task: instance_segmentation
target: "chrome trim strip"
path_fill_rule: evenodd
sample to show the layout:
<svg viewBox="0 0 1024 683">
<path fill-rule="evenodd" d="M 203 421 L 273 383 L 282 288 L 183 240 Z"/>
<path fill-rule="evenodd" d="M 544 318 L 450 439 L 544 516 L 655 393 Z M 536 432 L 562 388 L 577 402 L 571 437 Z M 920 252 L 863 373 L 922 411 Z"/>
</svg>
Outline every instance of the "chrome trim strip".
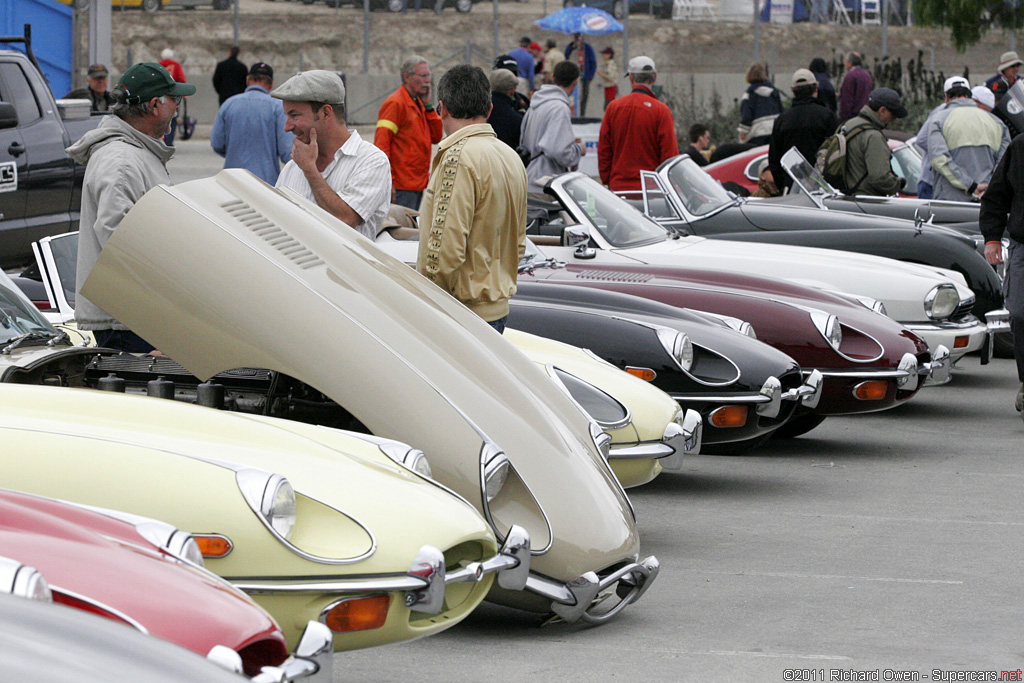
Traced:
<svg viewBox="0 0 1024 683">
<path fill-rule="evenodd" d="M 769 397 L 759 394 L 736 395 L 732 396 L 728 395 L 711 395 L 671 393 L 670 397 L 679 402 L 685 401 L 700 402 L 729 403 L 766 403 L 772 401 Z"/>
<path fill-rule="evenodd" d="M 959 330 L 973 328 L 982 328 L 987 329 L 984 323 L 973 317 L 969 320 L 958 323 L 948 321 L 944 322 L 926 322 L 902 323 L 904 326 L 913 331 L 921 330 L 926 331 Z"/>
<path fill-rule="evenodd" d="M 823 377 L 830 377 L 852 379 L 866 378 L 867 379 L 898 379 L 907 377 L 911 374 L 905 370 L 900 370 L 880 369 L 875 371 L 867 370 L 852 370 L 848 371 L 838 370 L 824 370 L 820 372 Z M 808 375 L 819 370 L 811 371 L 803 370 L 801 374 Z"/>
<path fill-rule="evenodd" d="M 544 369 L 546 373 L 563 391 L 579 410 L 606 431 L 614 431 L 630 425 L 632 421 L 631 410 L 614 396 L 601 388 L 571 372 L 552 364 L 545 364 Z M 595 389 L 615 402 L 622 410 L 624 417 L 615 422 L 602 422 L 587 412 L 571 393 L 568 388 L 557 375 L 556 369 Z"/>
<path fill-rule="evenodd" d="M 663 442 L 642 442 L 633 446 L 626 446 L 618 448 L 613 447 L 609 455 L 610 460 L 656 459 L 670 456 L 676 452 L 675 448 Z"/>
<path fill-rule="evenodd" d="M 70 597 L 108 612 L 121 619 L 134 628 L 143 633 L 149 635 L 149 631 L 139 622 L 121 611 L 107 604 L 67 589 L 51 584 L 50 583 L 51 592 L 64 594 Z"/>
</svg>

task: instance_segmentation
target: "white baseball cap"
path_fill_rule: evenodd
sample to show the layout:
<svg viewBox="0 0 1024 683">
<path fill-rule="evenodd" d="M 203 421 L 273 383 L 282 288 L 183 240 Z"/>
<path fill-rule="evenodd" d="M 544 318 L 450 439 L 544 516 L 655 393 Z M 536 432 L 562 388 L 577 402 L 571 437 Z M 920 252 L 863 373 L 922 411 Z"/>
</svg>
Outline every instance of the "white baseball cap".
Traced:
<svg viewBox="0 0 1024 683">
<path fill-rule="evenodd" d="M 971 87 L 967 79 L 961 76 L 951 76 L 944 81 L 943 92 L 947 93 L 955 87 L 962 87 L 970 90 Z"/>
<path fill-rule="evenodd" d="M 630 74 L 655 73 L 657 70 L 654 62 L 651 58 L 644 56 L 638 56 L 630 59 L 628 65 L 627 75 Z"/>
<path fill-rule="evenodd" d="M 972 98 L 979 103 L 985 105 L 990 108 L 994 108 L 996 105 L 996 100 L 993 91 L 983 85 L 977 85 L 972 90 Z"/>
</svg>

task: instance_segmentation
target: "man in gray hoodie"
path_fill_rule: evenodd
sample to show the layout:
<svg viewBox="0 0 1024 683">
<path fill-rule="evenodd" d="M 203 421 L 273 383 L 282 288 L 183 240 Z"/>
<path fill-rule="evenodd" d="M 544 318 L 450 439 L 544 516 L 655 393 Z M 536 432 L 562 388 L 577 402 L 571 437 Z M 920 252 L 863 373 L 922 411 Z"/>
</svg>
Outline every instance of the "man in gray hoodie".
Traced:
<svg viewBox="0 0 1024 683">
<path fill-rule="evenodd" d="M 552 75 L 553 83 L 544 85 L 532 96 L 529 108 L 522 121 L 520 145 L 528 150 L 531 159 L 527 167 L 528 193 L 542 193 L 544 189 L 536 183 L 542 177 L 561 174 L 576 168 L 585 149 L 580 140 L 574 136 L 571 119 L 572 102 L 569 95 L 575 90 L 580 74 L 579 67 L 571 61 L 561 61 L 555 67 Z"/>
<path fill-rule="evenodd" d="M 123 218 L 146 191 L 160 184 L 170 184 L 166 163 L 173 155 L 174 149 L 163 143 L 163 136 L 169 132 L 171 120 L 176 116 L 181 97 L 194 94 L 195 85 L 175 82 L 166 69 L 157 63 L 139 63 L 126 70 L 112 92 L 115 101 L 111 108 L 112 116 L 105 116 L 99 125 L 66 150 L 75 162 L 86 165 L 82 196 L 76 280 L 76 320 L 80 329 L 93 331 L 97 345 L 133 353 L 149 353 L 155 348 L 80 294 L 81 289 L 106 243 Z"/>
</svg>

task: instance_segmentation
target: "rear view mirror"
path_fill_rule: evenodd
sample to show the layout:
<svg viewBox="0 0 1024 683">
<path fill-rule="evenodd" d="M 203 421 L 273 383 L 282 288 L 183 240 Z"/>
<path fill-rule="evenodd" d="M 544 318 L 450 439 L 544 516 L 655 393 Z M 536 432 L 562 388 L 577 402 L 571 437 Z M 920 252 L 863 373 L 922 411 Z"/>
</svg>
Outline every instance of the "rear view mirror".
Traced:
<svg viewBox="0 0 1024 683">
<path fill-rule="evenodd" d="M 564 228 L 562 232 L 562 245 L 569 247 L 577 247 L 588 244 L 590 238 L 589 233 L 585 227 L 581 225 L 571 225 Z"/>
</svg>

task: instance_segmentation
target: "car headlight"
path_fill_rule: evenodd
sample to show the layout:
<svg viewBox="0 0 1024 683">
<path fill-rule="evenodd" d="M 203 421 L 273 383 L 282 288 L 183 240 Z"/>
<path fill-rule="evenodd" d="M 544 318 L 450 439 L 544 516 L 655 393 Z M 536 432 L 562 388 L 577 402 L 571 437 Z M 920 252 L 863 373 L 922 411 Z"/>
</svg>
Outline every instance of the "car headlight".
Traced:
<svg viewBox="0 0 1024 683">
<path fill-rule="evenodd" d="M 52 595 L 48 584 L 43 574 L 34 568 L 8 558 L 0 557 L 0 592 L 6 592 L 17 597 L 47 602 L 52 602 Z"/>
<path fill-rule="evenodd" d="M 951 284 L 943 284 L 935 287 L 927 294 L 924 300 L 925 311 L 928 317 L 935 320 L 940 320 L 948 318 L 956 311 L 960 304 L 960 297 L 955 286 Z"/>
<path fill-rule="evenodd" d="M 426 478 L 432 478 L 432 470 L 427 456 L 420 450 L 399 442 L 384 442 L 379 445 L 380 450 L 393 461 L 409 469 Z"/>
<path fill-rule="evenodd" d="M 199 566 L 204 566 L 203 554 L 195 538 L 189 533 L 178 529 L 172 525 L 160 521 L 136 517 L 134 523 L 136 532 L 150 543 L 174 557 Z M 124 513 L 110 512 L 109 514 L 118 515 Z"/>
<path fill-rule="evenodd" d="M 883 315 L 887 315 L 887 312 L 883 302 L 870 297 L 858 295 L 853 295 L 858 302 L 877 313 Z"/>
<path fill-rule="evenodd" d="M 812 310 L 810 315 L 814 324 L 817 329 L 833 348 L 838 351 L 842 343 L 842 335 L 841 326 L 837 316 L 822 311 Z"/>
<path fill-rule="evenodd" d="M 657 328 L 658 339 L 669 354 L 682 370 L 689 372 L 693 363 L 693 347 L 692 343 L 687 335 L 675 330 L 668 328 Z"/>
<path fill-rule="evenodd" d="M 289 541 L 296 522 L 297 511 L 295 492 L 290 483 L 283 476 L 253 469 L 243 469 L 236 472 L 236 478 L 245 499 L 251 508 L 261 516 L 266 524 L 277 534 Z"/>
<path fill-rule="evenodd" d="M 481 469 L 482 485 L 487 503 L 492 502 L 502 489 L 508 477 L 510 462 L 506 455 L 492 443 L 485 443 L 481 453 Z"/>
</svg>

